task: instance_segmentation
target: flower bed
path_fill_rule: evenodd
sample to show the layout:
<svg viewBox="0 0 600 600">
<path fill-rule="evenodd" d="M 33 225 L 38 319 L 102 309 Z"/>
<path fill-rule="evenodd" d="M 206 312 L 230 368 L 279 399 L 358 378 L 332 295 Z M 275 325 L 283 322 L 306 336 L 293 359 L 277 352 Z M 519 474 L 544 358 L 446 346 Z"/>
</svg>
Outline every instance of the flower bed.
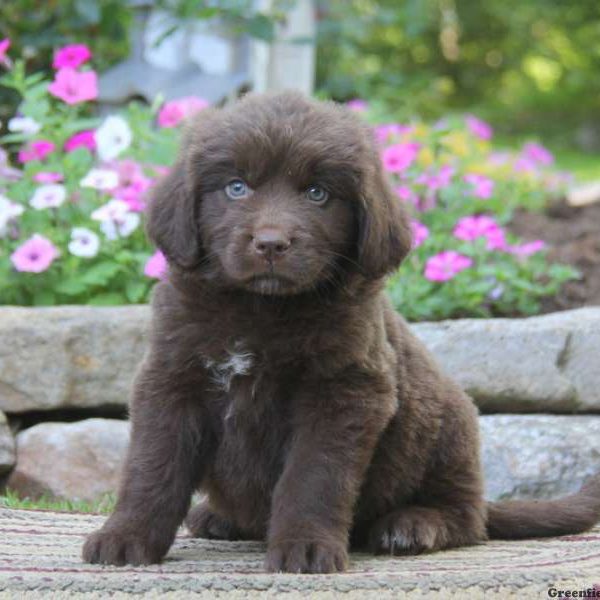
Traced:
<svg viewBox="0 0 600 600">
<path fill-rule="evenodd" d="M 7 124 L 11 132 L 1 140 L 6 149 L 0 152 L 0 303 L 23 305 L 79 304 L 112 305 L 147 301 L 153 282 L 165 272 L 164 256 L 150 248 L 141 227 L 146 192 L 174 159 L 182 120 L 207 106 L 201 98 L 187 98 L 163 104 L 160 100 L 148 107 L 132 102 L 122 114 L 96 119 L 92 111 L 97 92 L 96 73 L 89 67 L 90 53 L 84 45 L 60 49 L 54 57 L 55 77 L 51 83 L 38 74 L 26 75 L 23 61 L 10 62 L 6 41 L 0 45 L 0 60 L 8 69 L 0 84 L 13 88 L 23 97 L 20 113 Z M 413 214 L 415 248 L 406 262 L 390 280 L 389 289 L 395 305 L 410 319 L 419 320 L 464 316 L 536 314 L 543 298 L 555 293 L 563 283 L 576 275 L 572 268 L 547 262 L 543 239 L 524 243 L 504 228 L 517 208 L 540 209 L 551 196 L 560 194 L 568 178 L 552 169 L 552 156 L 538 144 L 528 144 L 517 154 L 493 151 L 490 126 L 473 117 L 446 119 L 430 127 L 418 121 L 408 125 L 392 123 L 375 125 L 374 132 L 381 146 L 383 164 L 393 181 L 399 202 L 406 202 Z M 349 108 L 364 110 L 364 104 L 353 102 Z M 15 156 L 16 167 L 9 165 L 8 155 Z"/>
</svg>

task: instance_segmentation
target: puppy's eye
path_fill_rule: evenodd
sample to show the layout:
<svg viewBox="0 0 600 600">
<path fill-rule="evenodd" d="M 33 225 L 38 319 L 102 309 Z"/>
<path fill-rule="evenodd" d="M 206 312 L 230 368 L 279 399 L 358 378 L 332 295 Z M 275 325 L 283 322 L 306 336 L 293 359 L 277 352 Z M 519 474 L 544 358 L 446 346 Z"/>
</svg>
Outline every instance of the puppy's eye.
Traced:
<svg viewBox="0 0 600 600">
<path fill-rule="evenodd" d="M 328 200 L 329 194 L 324 188 L 319 185 L 311 185 L 306 191 L 306 195 L 309 200 L 314 203 L 318 205 L 323 205 Z"/>
<path fill-rule="evenodd" d="M 250 189 L 244 181 L 240 179 L 234 179 L 227 184 L 225 188 L 226 195 L 231 199 L 234 200 L 242 199 L 248 197 L 250 194 Z"/>
</svg>

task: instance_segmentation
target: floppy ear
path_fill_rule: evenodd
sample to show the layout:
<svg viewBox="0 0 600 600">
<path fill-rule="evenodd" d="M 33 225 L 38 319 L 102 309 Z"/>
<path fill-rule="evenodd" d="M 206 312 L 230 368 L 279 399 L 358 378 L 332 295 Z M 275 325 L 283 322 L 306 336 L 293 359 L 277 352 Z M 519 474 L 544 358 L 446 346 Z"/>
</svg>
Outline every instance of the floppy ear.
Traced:
<svg viewBox="0 0 600 600">
<path fill-rule="evenodd" d="M 396 269 L 411 249 L 412 239 L 412 231 L 407 212 L 400 199 L 395 196 L 382 170 L 378 153 L 374 149 L 370 166 L 364 174 L 363 185 L 359 206 L 358 223 L 358 262 L 364 275 L 371 279 L 379 278 Z"/>
<path fill-rule="evenodd" d="M 181 159 L 172 169 L 170 173 L 155 186 L 151 194 L 148 212 L 148 219 L 146 228 L 148 236 L 170 261 L 184 268 L 190 268 L 196 265 L 200 260 L 200 245 L 197 208 L 193 193 L 186 184 L 186 171 Z"/>
</svg>

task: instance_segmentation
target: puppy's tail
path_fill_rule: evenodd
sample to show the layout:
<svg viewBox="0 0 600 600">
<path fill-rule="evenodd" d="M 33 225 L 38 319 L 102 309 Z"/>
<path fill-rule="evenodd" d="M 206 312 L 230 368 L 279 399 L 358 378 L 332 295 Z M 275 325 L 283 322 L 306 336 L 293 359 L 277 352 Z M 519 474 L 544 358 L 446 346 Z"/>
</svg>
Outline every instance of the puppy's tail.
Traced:
<svg viewBox="0 0 600 600">
<path fill-rule="evenodd" d="M 600 474 L 590 478 L 578 493 L 558 499 L 545 501 L 540 500 L 524 501 L 491 502 L 487 504 L 488 514 L 487 528 L 489 537 L 493 539 L 518 539 L 557 536 L 578 533 L 588 530 L 600 520 Z"/>
</svg>

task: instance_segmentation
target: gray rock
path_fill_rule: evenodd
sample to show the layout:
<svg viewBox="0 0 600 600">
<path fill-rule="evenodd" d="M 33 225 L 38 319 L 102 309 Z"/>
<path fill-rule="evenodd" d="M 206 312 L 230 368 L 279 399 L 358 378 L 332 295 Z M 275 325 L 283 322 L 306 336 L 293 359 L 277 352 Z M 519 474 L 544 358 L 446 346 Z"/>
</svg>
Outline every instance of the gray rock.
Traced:
<svg viewBox="0 0 600 600">
<path fill-rule="evenodd" d="M 587 477 L 600 471 L 600 416 L 510 415 L 489 415 L 480 418 L 482 437 L 482 454 L 486 483 L 486 498 L 492 500 L 518 498 L 547 498 L 560 496 L 576 491 Z M 17 464 L 8 481 L 8 486 L 22 496 L 37 497 L 43 494 L 74 500 L 96 501 L 117 488 L 120 466 L 125 455 L 129 436 L 128 422 L 111 419 L 88 419 L 73 423 L 44 423 L 23 431 L 17 435 Z"/>
<path fill-rule="evenodd" d="M 15 442 L 14 437 L 11 431 L 6 417 L 2 411 L 0 411 L 0 475 L 4 474 L 14 466 L 16 457 L 15 450 Z"/>
<path fill-rule="evenodd" d="M 17 434 L 17 463 L 6 484 L 21 496 L 35 498 L 43 495 L 66 499 L 92 501 L 101 499 L 105 494 L 116 491 L 122 461 L 125 455 L 129 438 L 129 424 L 125 421 L 95 418 L 71 423 L 41 423 Z"/>
<path fill-rule="evenodd" d="M 445 371 L 458 381 L 484 411 L 499 412 L 527 412 L 546 411 L 551 412 L 600 411 L 600 308 L 587 308 L 525 319 L 462 320 L 415 324 L 413 330 L 434 354 Z"/>
<path fill-rule="evenodd" d="M 11 412 L 72 407 L 93 407 L 107 405 L 126 405 L 132 378 L 145 350 L 145 339 L 150 308 L 143 306 L 132 306 L 108 308 L 77 306 L 70 307 L 35 308 L 7 307 L 0 309 L 0 410 Z"/>
<path fill-rule="evenodd" d="M 490 415 L 480 417 L 482 440 L 482 457 L 486 481 L 486 498 L 491 500 L 525 498 L 550 498 L 576 492 L 587 477 L 600 472 L 600 416 L 513 415 Z"/>
<path fill-rule="evenodd" d="M 411 327 L 434 354 L 443 368 L 469 392 L 484 412 L 600 412 L 600 308 L 587 308 L 526 319 L 462 320 L 415 324 Z M 102 407 L 110 405 L 123 406 L 127 404 L 132 379 L 146 348 L 150 311 L 148 306 L 130 306 L 106 308 L 80 306 L 44 308 L 0 307 L 0 410 L 14 413 L 41 409 Z"/>
</svg>

